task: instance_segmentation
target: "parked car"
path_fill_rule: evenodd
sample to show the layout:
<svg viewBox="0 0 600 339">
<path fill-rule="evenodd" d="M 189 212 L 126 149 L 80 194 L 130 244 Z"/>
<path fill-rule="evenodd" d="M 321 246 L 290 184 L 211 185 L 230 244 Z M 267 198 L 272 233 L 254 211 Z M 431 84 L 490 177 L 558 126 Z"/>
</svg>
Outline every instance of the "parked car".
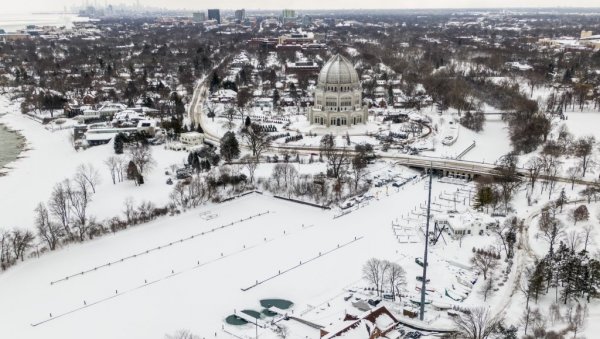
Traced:
<svg viewBox="0 0 600 339">
<path fill-rule="evenodd" d="M 192 170 L 189 168 L 182 168 L 176 170 L 176 178 L 182 180 L 180 179 L 184 179 L 192 177 Z"/>
<path fill-rule="evenodd" d="M 405 183 L 405 181 L 404 180 L 400 180 L 395 182 L 391 185 L 394 187 L 398 187 L 398 188 L 403 186 Z"/>
</svg>

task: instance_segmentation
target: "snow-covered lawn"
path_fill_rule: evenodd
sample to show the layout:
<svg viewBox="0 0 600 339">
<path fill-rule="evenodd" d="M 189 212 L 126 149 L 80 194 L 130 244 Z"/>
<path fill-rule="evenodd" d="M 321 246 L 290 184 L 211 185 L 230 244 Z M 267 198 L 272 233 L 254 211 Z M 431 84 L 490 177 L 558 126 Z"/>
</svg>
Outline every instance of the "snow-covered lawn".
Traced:
<svg viewBox="0 0 600 339">
<path fill-rule="evenodd" d="M 0 117 L 0 122 L 20 132 L 26 139 L 26 150 L 20 155 L 19 159 L 7 165 L 10 169 L 6 176 L 0 176 L 0 206 L 2 206 L 2 217 L 0 221 L 0 228 L 8 229 L 14 227 L 33 228 L 34 216 L 33 211 L 38 203 L 47 201 L 55 184 L 67 178 L 72 178 L 78 166 L 82 164 L 92 164 L 99 172 L 101 180 L 90 206 L 90 213 L 100 219 L 107 218 L 120 214 L 125 198 L 132 197 L 137 203 L 149 200 L 158 205 L 165 204 L 172 186 L 166 185 L 165 169 L 174 164 L 182 165 L 187 156 L 185 152 L 166 151 L 161 145 L 152 147 L 153 155 L 158 164 L 145 177 L 145 184 L 138 187 L 131 181 L 113 184 L 108 170 L 104 162 L 109 156 L 114 155 L 112 143 L 76 152 L 69 142 L 69 129 L 52 132 L 39 123 L 15 111 Z"/>
<path fill-rule="evenodd" d="M 422 243 L 401 244 L 396 241 L 391 225 L 392 221 L 413 209 L 419 201 L 427 199 L 423 181 L 416 181 L 398 189 L 380 189 L 374 192 L 379 199 L 345 216 L 333 220 L 334 211 L 327 211 L 255 194 L 218 205 L 212 205 L 192 210 L 178 216 L 165 218 L 82 244 L 76 244 L 37 258 L 31 258 L 0 275 L 0 298 L 6 306 L 0 310 L 0 318 L 12 320 L 5 325 L 5 330 L 19 338 L 59 337 L 68 338 L 157 338 L 185 327 L 202 336 L 221 336 L 223 326 L 229 331 L 253 334 L 254 326 L 238 327 L 224 325 L 223 319 L 237 310 L 248 309 L 260 310 L 259 299 L 282 298 L 295 302 L 294 311 L 302 313 L 343 293 L 346 286 L 363 286 L 361 269 L 366 260 L 372 257 L 397 261 L 407 270 L 407 289 L 416 295 L 415 276 L 420 274 L 421 267 L 414 263 L 414 258 L 422 255 Z M 448 285 L 453 275 L 445 260 L 451 258 L 467 264 L 471 250 L 458 251 L 451 245 L 432 248 L 432 279 L 439 287 Z M 332 249 L 334 251 L 245 292 L 240 289 Z M 51 285 L 49 282 L 141 252 L 139 256 Z M 455 189 L 454 185 L 435 182 L 434 194 Z M 477 237 L 463 239 L 463 249 L 469 249 L 482 240 Z M 240 222 L 236 221 L 269 210 L 268 214 Z M 217 217 L 207 221 L 201 217 L 207 211 Z M 54 319 L 33 328 L 30 324 L 50 319 L 50 312 Z M 174 244 L 143 255 L 146 250 L 169 244 Z M 206 233 L 180 243 L 179 240 L 202 232 Z M 336 309 L 334 316 L 343 317 L 343 309 Z M 233 222 L 238 223 L 222 229 L 210 230 Z M 268 339 L 275 334 L 260 329 Z M 453 255 L 448 256 L 445 251 L 452 248 Z"/>
</svg>

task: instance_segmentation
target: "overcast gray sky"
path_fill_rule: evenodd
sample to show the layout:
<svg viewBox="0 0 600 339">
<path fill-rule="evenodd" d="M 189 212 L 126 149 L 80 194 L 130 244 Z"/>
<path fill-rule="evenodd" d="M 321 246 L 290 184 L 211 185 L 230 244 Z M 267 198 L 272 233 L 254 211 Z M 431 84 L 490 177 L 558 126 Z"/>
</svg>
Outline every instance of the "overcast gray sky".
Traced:
<svg viewBox="0 0 600 339">
<path fill-rule="evenodd" d="M 342 9 L 365 8 L 373 9 L 382 8 L 473 8 L 496 7 L 566 7 L 600 7 L 600 0 L 572 0 L 567 2 L 563 0 L 432 0 L 250 0 L 222 0 L 218 1 L 212 0 L 140 0 L 141 4 L 150 6 L 174 9 L 196 9 L 217 8 L 228 9 L 243 8 L 254 9 L 258 8 L 265 9 L 278 9 L 283 8 L 300 9 Z M 18 1 L 6 0 L 0 0 L 2 11 L 16 12 L 47 11 L 59 11 L 65 7 L 69 8 L 73 5 L 81 5 L 85 0 L 22 0 Z M 102 5 L 106 3 L 113 4 L 123 3 L 132 5 L 136 0 L 86 0 L 91 4 L 95 3 Z"/>
</svg>

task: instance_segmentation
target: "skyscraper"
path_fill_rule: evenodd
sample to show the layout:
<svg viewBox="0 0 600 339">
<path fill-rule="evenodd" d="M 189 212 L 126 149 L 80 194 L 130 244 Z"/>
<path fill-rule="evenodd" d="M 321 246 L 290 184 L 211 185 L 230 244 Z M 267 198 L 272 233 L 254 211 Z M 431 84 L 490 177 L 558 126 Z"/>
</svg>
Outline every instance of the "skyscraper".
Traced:
<svg viewBox="0 0 600 339">
<path fill-rule="evenodd" d="M 292 23 L 296 21 L 297 19 L 295 10 L 289 9 L 285 9 L 282 11 L 282 15 L 281 20 L 283 24 Z"/>
<path fill-rule="evenodd" d="M 246 17 L 246 14 L 245 9 L 235 10 L 235 19 L 239 21 L 244 21 Z"/>
<path fill-rule="evenodd" d="M 203 12 L 197 12 L 193 13 L 193 21 L 196 22 L 202 22 L 206 20 L 206 14 Z"/>
<path fill-rule="evenodd" d="M 211 20 L 216 20 L 219 25 L 221 23 L 220 10 L 218 9 L 209 9 L 208 12 L 208 19 Z"/>
<path fill-rule="evenodd" d="M 289 9 L 284 9 L 282 12 L 282 17 L 285 18 L 295 18 L 296 16 L 295 10 Z"/>
</svg>

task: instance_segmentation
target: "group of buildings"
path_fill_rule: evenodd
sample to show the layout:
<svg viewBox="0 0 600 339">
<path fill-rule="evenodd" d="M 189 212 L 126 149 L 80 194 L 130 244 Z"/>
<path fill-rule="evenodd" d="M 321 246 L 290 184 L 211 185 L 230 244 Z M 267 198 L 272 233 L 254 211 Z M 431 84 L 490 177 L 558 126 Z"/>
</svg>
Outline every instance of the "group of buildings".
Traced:
<svg viewBox="0 0 600 339">
<path fill-rule="evenodd" d="M 543 38 L 538 40 L 538 45 L 545 47 L 554 48 L 574 50 L 581 49 L 586 49 L 590 48 L 594 50 L 600 50 L 600 34 L 594 35 L 592 31 L 582 30 L 579 38 L 571 37 Z"/>
<path fill-rule="evenodd" d="M 194 22 L 199 23 L 203 23 L 207 21 L 213 21 L 217 24 L 221 24 L 225 21 L 221 13 L 221 9 L 208 9 L 207 12 L 194 12 L 192 16 Z M 284 9 L 278 19 L 280 23 L 284 24 L 295 24 L 300 21 L 304 23 L 306 22 L 310 22 L 310 16 L 305 16 L 301 17 L 297 16 L 296 11 L 291 9 Z M 238 9 L 233 12 L 233 16 L 228 17 L 238 23 L 242 23 L 249 19 L 245 9 Z"/>
</svg>

